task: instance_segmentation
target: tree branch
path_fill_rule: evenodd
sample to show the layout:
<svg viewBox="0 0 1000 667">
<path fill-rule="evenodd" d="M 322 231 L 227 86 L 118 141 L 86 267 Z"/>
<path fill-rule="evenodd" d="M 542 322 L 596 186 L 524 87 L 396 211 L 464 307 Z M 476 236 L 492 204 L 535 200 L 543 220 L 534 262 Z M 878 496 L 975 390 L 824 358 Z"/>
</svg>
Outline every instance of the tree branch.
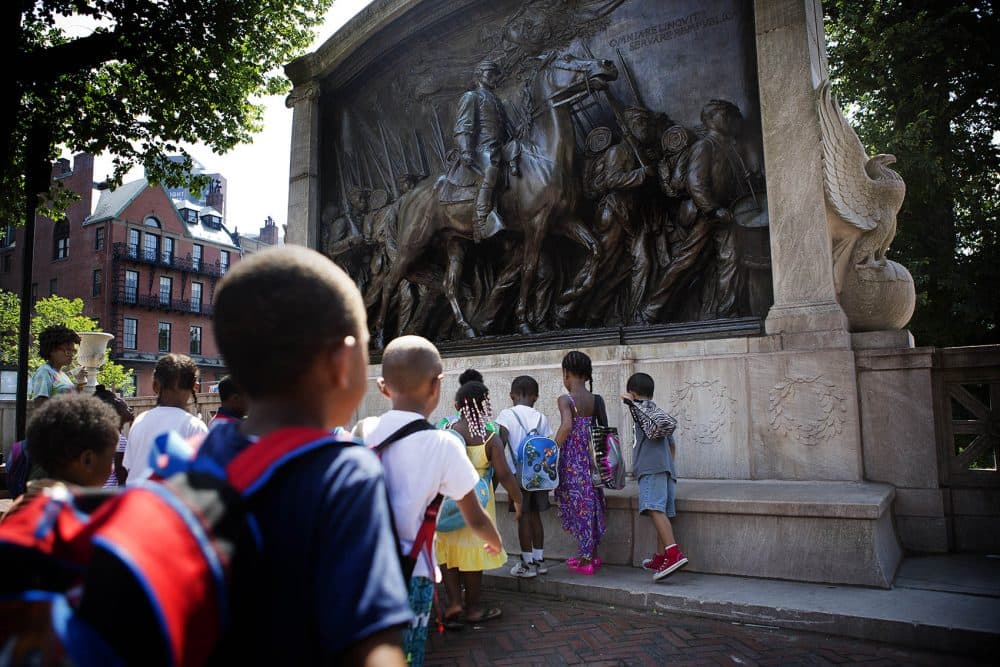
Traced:
<svg viewBox="0 0 1000 667">
<path fill-rule="evenodd" d="M 51 82 L 60 76 L 83 71 L 112 60 L 127 58 L 133 50 L 123 41 L 120 29 L 109 32 L 99 32 L 61 44 L 45 48 L 34 52 L 21 54 L 20 58 L 27 80 L 33 82 Z"/>
</svg>

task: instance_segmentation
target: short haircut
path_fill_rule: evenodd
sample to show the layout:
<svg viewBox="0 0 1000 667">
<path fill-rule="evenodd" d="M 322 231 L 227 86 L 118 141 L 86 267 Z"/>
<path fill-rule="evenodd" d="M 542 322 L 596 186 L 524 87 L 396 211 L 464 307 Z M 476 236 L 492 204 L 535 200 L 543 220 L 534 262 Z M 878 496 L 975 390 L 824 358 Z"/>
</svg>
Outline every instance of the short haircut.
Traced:
<svg viewBox="0 0 1000 667">
<path fill-rule="evenodd" d="M 422 384 L 441 372 L 441 359 L 437 348 L 427 339 L 413 334 L 393 339 L 386 347 L 382 356 L 382 378 L 386 385 L 392 390 L 406 394 L 414 391 Z"/>
<path fill-rule="evenodd" d="M 116 447 L 119 437 L 119 418 L 114 409 L 99 399 L 85 394 L 64 394 L 50 398 L 34 411 L 26 432 L 26 446 L 31 459 L 39 465 L 50 475 L 57 474 L 87 449 L 99 452 Z"/>
<path fill-rule="evenodd" d="M 360 337 L 367 327 L 364 305 L 358 288 L 347 274 L 321 253 L 301 246 L 285 245 L 265 250 L 237 263 L 224 277 L 216 292 L 214 326 L 216 341 L 234 379 L 249 397 L 281 396 L 291 393 L 321 354 L 343 344 L 347 336 Z"/>
<path fill-rule="evenodd" d="M 242 393 L 241 389 L 234 379 L 231 376 L 227 375 L 220 380 L 218 384 L 218 390 L 220 401 L 224 402 L 228 401 L 231 397 Z"/>
<path fill-rule="evenodd" d="M 160 358 L 155 366 L 153 376 L 154 381 L 159 383 L 161 390 L 180 389 L 185 390 L 194 389 L 199 377 L 199 370 L 192 358 L 183 354 L 171 353 Z"/>
<path fill-rule="evenodd" d="M 458 378 L 459 386 L 463 385 L 471 381 L 483 382 L 483 375 L 476 369 L 469 368 L 461 373 Z"/>
<path fill-rule="evenodd" d="M 78 334 L 71 329 L 63 325 L 52 325 L 41 331 L 39 335 L 39 356 L 47 361 L 49 360 L 52 353 L 58 348 L 68 343 L 80 344 L 81 340 Z"/>
<path fill-rule="evenodd" d="M 539 387 L 537 381 L 531 376 L 524 375 L 516 377 L 512 382 L 510 393 L 516 396 L 520 396 L 527 397 L 531 396 L 538 397 L 539 393 Z"/>
<path fill-rule="evenodd" d="M 646 373 L 638 372 L 630 376 L 627 381 L 626 390 L 642 397 L 648 398 L 652 398 L 654 391 L 654 381 L 652 377 Z"/>
</svg>

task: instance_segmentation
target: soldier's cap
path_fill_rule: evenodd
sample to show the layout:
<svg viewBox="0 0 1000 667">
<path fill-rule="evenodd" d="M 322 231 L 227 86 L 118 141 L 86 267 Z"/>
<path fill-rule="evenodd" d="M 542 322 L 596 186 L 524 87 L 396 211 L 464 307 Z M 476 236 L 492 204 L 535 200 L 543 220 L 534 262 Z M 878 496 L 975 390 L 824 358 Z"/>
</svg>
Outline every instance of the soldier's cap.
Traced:
<svg viewBox="0 0 1000 667">
<path fill-rule="evenodd" d="M 489 70 L 494 70 L 500 73 L 500 65 L 495 61 L 491 59 L 487 59 L 482 61 L 476 66 L 475 71 L 478 73 L 483 72 Z"/>
<path fill-rule="evenodd" d="M 650 110 L 640 107 L 634 106 L 629 106 L 624 110 L 623 115 L 626 120 L 631 121 L 651 121 L 655 115 Z"/>
</svg>

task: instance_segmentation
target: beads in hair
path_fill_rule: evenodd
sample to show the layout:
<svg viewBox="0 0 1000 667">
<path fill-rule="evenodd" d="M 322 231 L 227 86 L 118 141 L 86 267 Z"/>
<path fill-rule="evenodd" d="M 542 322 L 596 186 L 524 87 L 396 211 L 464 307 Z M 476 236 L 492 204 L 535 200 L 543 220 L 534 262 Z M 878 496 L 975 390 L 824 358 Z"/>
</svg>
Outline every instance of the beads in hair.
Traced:
<svg viewBox="0 0 1000 667">
<path fill-rule="evenodd" d="M 466 398 L 459 410 L 460 414 L 467 424 L 471 435 L 485 442 L 488 434 L 486 426 L 488 422 L 492 419 L 492 411 L 490 401 L 488 395 L 480 401 L 474 397 Z"/>
</svg>

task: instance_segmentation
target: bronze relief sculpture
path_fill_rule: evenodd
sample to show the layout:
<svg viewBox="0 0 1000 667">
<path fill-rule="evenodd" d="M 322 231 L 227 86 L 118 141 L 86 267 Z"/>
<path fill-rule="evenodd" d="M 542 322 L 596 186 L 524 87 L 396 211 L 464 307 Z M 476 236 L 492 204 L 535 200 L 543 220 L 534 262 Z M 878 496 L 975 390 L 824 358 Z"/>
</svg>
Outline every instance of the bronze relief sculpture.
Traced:
<svg viewBox="0 0 1000 667">
<path fill-rule="evenodd" d="M 400 333 L 419 333 L 435 340 L 565 329 L 615 327 L 765 315 L 770 302 L 766 199 L 761 168 L 759 129 L 734 102 L 706 95 L 696 107 L 696 85 L 704 79 L 742 94 L 749 105 L 743 72 L 687 72 L 684 87 L 664 81 L 677 74 L 662 68 L 684 44 L 714 40 L 744 58 L 754 55 L 729 44 L 746 27 L 721 23 L 727 14 L 685 21 L 686 31 L 670 32 L 678 22 L 661 18 L 686 11 L 684 1 L 672 6 L 621 0 L 537 0 L 521 3 L 503 0 L 475 38 L 457 28 L 454 39 L 434 39 L 398 58 L 407 68 L 386 68 L 385 86 L 371 85 L 346 102 L 333 95 L 325 126 L 330 130 L 326 178 L 329 195 L 320 230 L 321 248 L 356 278 L 364 293 L 375 345 Z M 735 7 L 749 17 L 746 0 L 718 0 Z M 627 27 L 659 19 L 640 31 Z"/>
</svg>

